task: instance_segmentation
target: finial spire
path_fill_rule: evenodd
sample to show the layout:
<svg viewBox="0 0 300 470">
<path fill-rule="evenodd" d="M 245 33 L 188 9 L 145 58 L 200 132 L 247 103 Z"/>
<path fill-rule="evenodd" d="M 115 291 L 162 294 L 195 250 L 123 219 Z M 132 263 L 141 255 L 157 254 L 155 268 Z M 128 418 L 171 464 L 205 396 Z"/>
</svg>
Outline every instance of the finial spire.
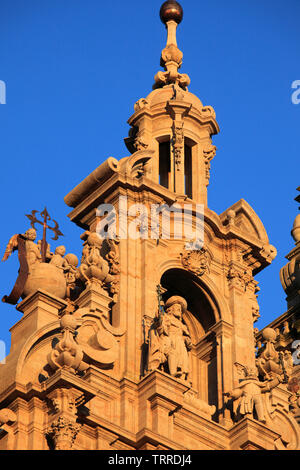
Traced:
<svg viewBox="0 0 300 470">
<path fill-rule="evenodd" d="M 168 33 L 167 44 L 161 55 L 161 66 L 165 68 L 165 72 L 158 72 L 155 78 L 155 83 L 154 88 L 159 88 L 171 84 L 176 84 L 185 89 L 190 83 L 190 78 L 185 74 L 180 74 L 178 71 L 182 64 L 183 54 L 178 48 L 176 35 L 177 27 L 181 22 L 183 18 L 183 10 L 180 4 L 174 0 L 169 0 L 164 2 L 160 10 L 160 16 L 161 20 L 166 26 Z"/>
<path fill-rule="evenodd" d="M 293 226 L 292 232 L 291 233 L 296 243 L 296 245 L 299 245 L 300 243 L 300 214 L 298 214 L 295 219 Z M 300 195 L 298 195 L 294 200 L 300 203 Z M 300 187 L 298 187 L 297 190 L 300 191 Z M 299 208 L 300 210 L 300 207 Z"/>
</svg>

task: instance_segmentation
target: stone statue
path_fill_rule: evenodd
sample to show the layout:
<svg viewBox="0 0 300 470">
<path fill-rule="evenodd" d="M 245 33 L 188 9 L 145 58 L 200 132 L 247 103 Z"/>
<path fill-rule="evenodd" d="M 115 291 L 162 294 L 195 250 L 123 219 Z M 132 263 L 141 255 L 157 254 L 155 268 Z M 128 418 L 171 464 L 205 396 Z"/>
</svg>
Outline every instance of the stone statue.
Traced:
<svg viewBox="0 0 300 470">
<path fill-rule="evenodd" d="M 256 362 L 256 366 L 259 372 L 260 378 L 269 380 L 279 375 L 284 375 L 285 379 L 285 383 L 287 383 L 291 374 L 293 370 L 293 360 L 291 354 L 291 352 L 287 350 L 278 352 L 275 347 L 276 342 L 277 334 L 275 330 L 271 328 L 265 328 L 262 332 L 262 341 L 265 345 L 261 346 L 257 354 Z"/>
<path fill-rule="evenodd" d="M 3 301 L 15 305 L 20 297 L 24 298 L 33 293 L 38 289 L 42 289 L 60 298 L 69 298 L 74 291 L 76 282 L 79 276 L 77 267 L 78 263 L 77 256 L 70 254 L 65 256 L 66 250 L 64 246 L 57 247 L 54 254 L 50 252 L 50 245 L 47 244 L 44 254 L 44 262 L 42 252 L 42 240 L 36 243 L 37 233 L 35 228 L 30 228 L 23 234 L 15 234 L 10 240 L 6 248 L 2 261 L 6 261 L 14 251 L 18 251 L 20 266 L 17 280 L 13 289 L 9 295 L 3 297 Z"/>
<path fill-rule="evenodd" d="M 83 246 L 81 264 L 79 268 L 80 278 L 86 285 L 93 283 L 93 282 L 97 284 L 101 287 L 109 287 L 115 281 L 115 277 L 110 274 L 110 267 L 108 261 L 106 261 L 102 255 L 102 249 L 103 241 L 96 232 L 92 232 L 86 231 L 81 237 L 84 242 Z"/>
<path fill-rule="evenodd" d="M 19 249 L 18 242 L 18 238 L 24 240 L 25 251 L 25 255 L 28 265 L 29 269 L 37 263 L 41 263 L 42 259 L 41 254 L 39 247 L 35 242 L 37 236 L 36 229 L 30 228 L 24 233 L 26 234 L 20 235 L 16 234 L 10 239 L 5 251 L 2 261 L 6 261 L 13 252 Z"/>
<path fill-rule="evenodd" d="M 72 293 L 79 289 L 76 288 L 76 282 L 78 278 L 79 280 L 79 269 L 77 268 L 78 264 L 78 259 L 76 255 L 70 253 L 65 256 L 66 266 L 65 271 L 65 275 L 67 286 L 67 297 L 70 298 Z"/>
<path fill-rule="evenodd" d="M 37 236 L 36 231 L 35 229 L 31 228 L 32 229 L 27 230 L 25 234 L 26 242 L 25 241 L 26 251 L 26 255 L 29 268 L 33 266 L 37 263 L 41 263 L 42 261 L 41 253 L 39 247 L 35 242 Z"/>
<path fill-rule="evenodd" d="M 60 246 L 56 248 L 54 255 L 53 255 L 49 264 L 53 265 L 57 268 L 63 271 L 66 280 L 67 288 L 67 298 L 70 298 L 77 288 L 76 287 L 76 282 L 80 275 L 79 273 L 79 269 L 77 268 L 78 264 L 78 259 L 76 255 L 70 253 L 65 256 L 66 250 L 65 246 Z"/>
<path fill-rule="evenodd" d="M 223 394 L 234 401 L 239 399 L 237 411 L 237 415 L 243 417 L 247 415 L 253 416 L 254 409 L 256 413 L 258 421 L 265 423 L 266 421 L 263 396 L 264 393 L 269 392 L 280 384 L 284 382 L 284 378 L 278 375 L 274 379 L 261 382 L 258 378 L 257 369 L 252 369 L 242 366 L 245 374 L 245 378 L 241 380 L 240 385 L 236 388 L 229 392 Z"/>
<path fill-rule="evenodd" d="M 189 357 L 188 353 L 192 347 L 190 335 L 187 327 L 183 321 L 182 315 L 187 309 L 187 303 L 185 299 L 179 296 L 172 296 L 165 304 L 165 313 L 158 318 L 154 323 L 149 332 L 149 344 L 148 367 L 148 372 L 160 368 L 170 373 L 171 376 L 185 380 L 188 380 L 190 370 Z"/>
<path fill-rule="evenodd" d="M 51 259 L 50 263 L 58 268 L 63 269 L 67 267 L 68 265 L 67 261 L 64 258 L 66 252 L 66 248 L 64 246 L 60 246 L 55 249 L 55 252 Z"/>
</svg>

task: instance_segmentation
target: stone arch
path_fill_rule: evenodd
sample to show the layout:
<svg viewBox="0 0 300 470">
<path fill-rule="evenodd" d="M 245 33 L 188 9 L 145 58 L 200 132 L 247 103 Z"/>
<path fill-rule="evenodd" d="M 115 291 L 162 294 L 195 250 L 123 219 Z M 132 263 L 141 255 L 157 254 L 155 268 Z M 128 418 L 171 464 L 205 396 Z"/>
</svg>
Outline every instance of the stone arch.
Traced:
<svg viewBox="0 0 300 470">
<path fill-rule="evenodd" d="M 160 277 L 160 282 L 162 286 L 167 291 L 163 294 L 165 300 L 171 296 L 176 295 L 183 296 L 186 300 L 188 305 L 187 310 L 183 316 L 183 320 L 189 331 L 192 343 L 192 349 L 190 352 L 190 367 L 191 371 L 190 378 L 194 389 L 198 391 L 198 397 L 210 405 L 216 405 L 216 410 L 215 419 L 218 419 L 218 366 L 222 358 L 217 356 L 221 354 L 217 341 L 214 326 L 222 320 L 229 318 L 229 309 L 226 301 L 218 291 L 208 275 L 204 275 L 200 278 L 191 272 L 182 268 L 179 263 L 165 263 L 163 265 L 164 269 Z"/>
<path fill-rule="evenodd" d="M 166 271 L 161 278 L 161 284 L 163 288 L 167 289 L 167 295 L 178 295 L 184 297 L 188 304 L 188 309 L 186 321 L 189 323 L 194 337 L 194 341 L 197 342 L 200 337 L 207 333 L 210 328 L 219 320 L 219 314 L 217 306 L 212 301 L 208 294 L 200 285 L 197 281 L 196 276 L 189 272 L 183 269 L 175 268 Z"/>
<path fill-rule="evenodd" d="M 169 259 L 161 263 L 157 268 L 158 277 L 160 280 L 167 271 L 176 270 L 180 271 L 192 281 L 194 285 L 198 286 L 206 297 L 213 308 L 215 319 L 215 323 L 221 320 L 231 323 L 231 314 L 229 306 L 224 296 L 220 291 L 209 275 L 205 274 L 200 278 L 184 268 L 183 267 L 179 259 Z"/>
</svg>

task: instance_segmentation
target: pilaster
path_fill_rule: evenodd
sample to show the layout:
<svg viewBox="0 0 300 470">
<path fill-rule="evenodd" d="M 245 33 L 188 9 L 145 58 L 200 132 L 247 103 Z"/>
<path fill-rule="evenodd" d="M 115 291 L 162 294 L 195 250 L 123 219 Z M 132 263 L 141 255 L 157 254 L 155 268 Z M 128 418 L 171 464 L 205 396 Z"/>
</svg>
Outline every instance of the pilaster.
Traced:
<svg viewBox="0 0 300 470">
<path fill-rule="evenodd" d="M 11 328 L 11 352 L 13 353 L 15 349 L 19 349 L 22 344 L 34 333 L 46 326 L 58 320 L 58 313 L 62 308 L 67 306 L 67 302 L 52 295 L 40 289 L 26 298 L 17 306 L 17 310 L 23 313 L 23 317 Z"/>
</svg>

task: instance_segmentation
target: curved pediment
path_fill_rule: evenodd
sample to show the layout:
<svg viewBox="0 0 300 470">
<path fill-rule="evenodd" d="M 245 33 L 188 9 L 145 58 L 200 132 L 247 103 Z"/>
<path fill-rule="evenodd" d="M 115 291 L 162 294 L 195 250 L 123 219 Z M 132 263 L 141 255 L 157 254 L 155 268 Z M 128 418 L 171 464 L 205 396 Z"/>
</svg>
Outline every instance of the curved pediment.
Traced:
<svg viewBox="0 0 300 470">
<path fill-rule="evenodd" d="M 259 217 L 249 204 L 243 199 L 242 199 L 236 203 L 221 214 L 220 217 L 223 224 L 229 226 L 229 225 L 233 226 L 238 229 L 242 232 L 249 237 L 254 238 L 258 240 L 263 244 L 268 244 L 269 242 L 268 236 L 264 226 L 262 222 Z"/>
</svg>

